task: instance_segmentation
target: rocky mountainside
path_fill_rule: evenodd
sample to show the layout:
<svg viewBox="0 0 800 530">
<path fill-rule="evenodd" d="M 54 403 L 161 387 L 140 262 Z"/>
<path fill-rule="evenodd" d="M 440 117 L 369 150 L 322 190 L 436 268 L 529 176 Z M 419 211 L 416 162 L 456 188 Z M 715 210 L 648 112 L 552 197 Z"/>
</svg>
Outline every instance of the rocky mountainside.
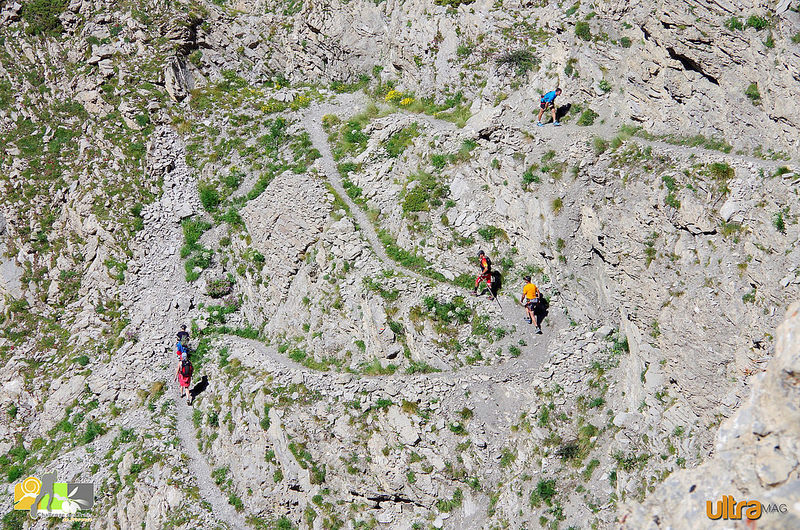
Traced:
<svg viewBox="0 0 800 530">
<path fill-rule="evenodd" d="M 704 528 L 705 502 L 732 495 L 788 508 L 764 513 L 757 523 L 766 528 L 797 527 L 797 305 L 800 282 L 798 142 L 800 138 L 800 5 L 796 2 L 655 2 L 375 1 L 325 2 L 0 0 L 0 358 L 0 471 L 10 493 L 22 478 L 55 470 L 60 480 L 95 483 L 96 503 L 86 528 Z M 195 401 L 178 400 L 174 336 L 181 323 L 189 326 Z M 528 273 L 549 301 L 541 336 L 525 320 L 517 300 Z M 497 301 L 471 296 L 479 248 L 489 253 L 502 280 Z M 558 86 L 558 126 L 536 124 L 539 95 Z M 1 518 L 5 528 L 50 526 L 11 509 Z"/>
</svg>

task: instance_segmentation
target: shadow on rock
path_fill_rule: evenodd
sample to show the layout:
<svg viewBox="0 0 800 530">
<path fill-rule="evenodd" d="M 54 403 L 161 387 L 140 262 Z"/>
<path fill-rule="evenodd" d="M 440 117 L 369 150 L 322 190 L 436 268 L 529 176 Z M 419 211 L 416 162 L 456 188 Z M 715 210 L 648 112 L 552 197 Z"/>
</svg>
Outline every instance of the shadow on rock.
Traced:
<svg viewBox="0 0 800 530">
<path fill-rule="evenodd" d="M 205 374 L 201 379 L 191 390 L 191 395 L 192 399 L 193 399 L 200 394 L 206 390 L 208 386 L 208 378 Z"/>
<path fill-rule="evenodd" d="M 567 115 L 570 110 L 572 106 L 570 102 L 565 105 L 563 105 L 557 108 L 556 113 L 556 121 L 560 121 Z"/>
</svg>

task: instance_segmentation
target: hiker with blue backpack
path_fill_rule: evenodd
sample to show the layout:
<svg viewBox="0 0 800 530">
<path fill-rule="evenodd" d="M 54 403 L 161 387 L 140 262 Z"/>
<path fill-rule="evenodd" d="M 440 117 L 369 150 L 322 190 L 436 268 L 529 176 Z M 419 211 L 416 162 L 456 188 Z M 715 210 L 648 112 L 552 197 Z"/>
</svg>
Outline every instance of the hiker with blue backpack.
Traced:
<svg viewBox="0 0 800 530">
<path fill-rule="evenodd" d="M 189 353 L 188 349 L 189 335 L 186 329 L 186 324 L 181 325 L 181 331 L 178 332 L 177 335 L 178 340 L 176 344 L 176 353 L 179 360 L 183 354 L 188 354 Z"/>
<path fill-rule="evenodd" d="M 556 120 L 556 111 L 555 100 L 557 96 L 561 95 L 562 91 L 560 87 L 541 96 L 540 101 L 540 110 L 537 119 L 537 126 L 544 126 L 541 120 L 543 115 L 548 108 L 552 109 L 553 126 L 558 126 L 562 125 Z"/>
</svg>

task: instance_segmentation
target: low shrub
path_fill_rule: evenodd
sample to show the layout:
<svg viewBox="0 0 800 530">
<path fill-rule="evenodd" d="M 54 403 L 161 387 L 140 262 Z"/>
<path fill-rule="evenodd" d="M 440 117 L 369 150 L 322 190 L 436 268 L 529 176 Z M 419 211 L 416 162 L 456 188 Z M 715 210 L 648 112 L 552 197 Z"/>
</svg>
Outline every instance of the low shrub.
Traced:
<svg viewBox="0 0 800 530">
<path fill-rule="evenodd" d="M 594 121 L 600 116 L 596 112 L 589 108 L 588 108 L 582 112 L 577 122 L 577 125 L 582 126 L 590 126 L 594 124 Z"/>
<path fill-rule="evenodd" d="M 584 21 L 576 22 L 575 31 L 575 35 L 579 38 L 585 41 L 592 41 L 592 36 L 590 26 L 588 22 Z"/>
</svg>

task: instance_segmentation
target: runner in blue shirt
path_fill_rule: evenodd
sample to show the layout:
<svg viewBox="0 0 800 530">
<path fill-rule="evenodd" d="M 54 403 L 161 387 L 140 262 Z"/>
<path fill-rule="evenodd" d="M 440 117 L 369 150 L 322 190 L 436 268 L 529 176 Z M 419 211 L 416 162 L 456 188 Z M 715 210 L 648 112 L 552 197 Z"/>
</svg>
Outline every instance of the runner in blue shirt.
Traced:
<svg viewBox="0 0 800 530">
<path fill-rule="evenodd" d="M 555 90 L 548 92 L 541 97 L 540 102 L 540 110 L 537 119 L 537 126 L 542 126 L 544 125 L 541 120 L 544 113 L 548 108 L 552 108 L 553 126 L 560 126 L 560 122 L 556 121 L 556 111 L 555 100 L 562 92 L 560 88 L 556 88 Z"/>
</svg>

